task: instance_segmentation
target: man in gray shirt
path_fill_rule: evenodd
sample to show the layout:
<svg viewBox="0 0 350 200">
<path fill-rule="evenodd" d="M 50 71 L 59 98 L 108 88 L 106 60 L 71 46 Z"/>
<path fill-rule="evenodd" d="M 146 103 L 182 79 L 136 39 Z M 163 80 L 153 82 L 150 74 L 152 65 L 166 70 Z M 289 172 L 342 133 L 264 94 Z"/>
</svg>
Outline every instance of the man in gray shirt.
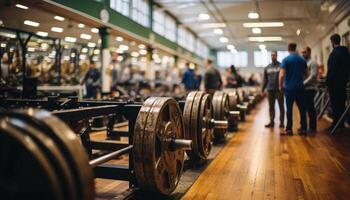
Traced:
<svg viewBox="0 0 350 200">
<path fill-rule="evenodd" d="M 284 104 L 284 97 L 281 91 L 279 91 L 278 79 L 279 75 L 280 68 L 280 64 L 277 60 L 277 51 L 272 51 L 271 53 L 271 57 L 272 63 L 267 66 L 264 70 L 264 75 L 262 91 L 264 92 L 266 88 L 268 95 L 269 109 L 270 117 L 270 121 L 269 123 L 265 125 L 265 127 L 270 128 L 274 127 L 275 109 L 275 103 L 276 99 L 277 99 L 280 111 L 280 128 L 284 128 L 284 117 L 285 113 Z"/>
<path fill-rule="evenodd" d="M 307 67 L 308 75 L 304 81 L 305 93 L 305 100 L 306 110 L 309 117 L 309 132 L 316 132 L 317 125 L 316 124 L 316 117 L 317 119 L 314 103 L 314 98 L 316 93 L 317 85 L 318 70 L 318 66 L 317 62 L 311 59 L 311 49 L 310 47 L 306 47 L 302 49 L 302 55 L 305 59 L 307 62 Z"/>
</svg>

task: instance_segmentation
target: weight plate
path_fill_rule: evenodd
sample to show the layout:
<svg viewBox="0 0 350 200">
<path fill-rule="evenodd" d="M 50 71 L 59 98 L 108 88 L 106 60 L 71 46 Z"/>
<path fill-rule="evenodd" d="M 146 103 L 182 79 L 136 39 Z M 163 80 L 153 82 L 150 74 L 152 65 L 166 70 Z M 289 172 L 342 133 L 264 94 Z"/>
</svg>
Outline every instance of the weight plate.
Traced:
<svg viewBox="0 0 350 200">
<path fill-rule="evenodd" d="M 222 120 L 227 121 L 227 117 L 226 113 L 230 110 L 229 109 L 228 97 L 226 93 L 219 91 L 218 91 L 214 93 L 213 100 L 213 107 L 214 119 L 217 120 Z M 225 140 L 227 132 L 227 130 L 225 129 L 221 129 L 215 128 L 214 131 L 214 140 L 218 142 Z"/>
<path fill-rule="evenodd" d="M 201 103 L 199 118 L 199 125 L 200 133 L 202 133 L 198 135 L 198 144 L 202 154 L 201 155 L 206 159 L 208 156 L 211 150 L 212 144 L 213 132 L 214 130 L 206 125 L 206 123 L 213 118 L 213 113 L 212 102 L 210 94 L 204 94 Z"/>
<path fill-rule="evenodd" d="M 41 152 L 45 155 L 58 177 L 56 181 L 60 184 L 64 195 L 64 199 L 77 199 L 77 189 L 74 184 L 74 178 L 71 172 L 70 166 L 68 164 L 64 156 L 60 151 L 53 140 L 49 137 L 42 131 L 35 128 L 30 124 L 23 120 L 19 117 L 14 118 L 10 117 L 8 122 L 12 125 L 22 133 L 30 137 L 37 145 L 40 149 Z"/>
<path fill-rule="evenodd" d="M 187 153 L 191 159 L 199 162 L 206 159 L 210 152 L 211 147 L 212 129 L 206 128 L 205 119 L 210 120 L 212 117 L 212 107 L 211 102 L 210 95 L 203 92 L 195 91 L 197 92 L 191 92 L 188 96 L 185 103 L 184 113 L 184 117 L 185 131 L 186 139 L 192 140 L 192 150 L 187 151 Z"/>
<path fill-rule="evenodd" d="M 234 89 L 228 89 L 224 91 L 228 94 L 229 100 L 229 107 L 231 111 L 236 110 L 237 110 L 238 99 L 238 95 L 236 90 Z"/>
<path fill-rule="evenodd" d="M 184 139 L 184 126 L 180 108 L 175 100 L 171 98 L 161 97 L 147 99 L 142 107 L 137 118 L 134 135 L 134 149 L 135 171 L 138 183 L 143 190 L 160 195 L 169 195 L 174 191 L 180 179 L 183 167 L 184 159 L 184 150 L 180 149 L 174 150 L 169 149 L 166 141 L 172 139 Z M 143 176 L 140 180 L 139 175 Z"/>
<path fill-rule="evenodd" d="M 58 176 L 53 169 L 53 167 L 47 158 L 30 136 L 29 136 L 15 128 L 4 119 L 0 121 L 0 193 L 3 199 L 35 199 L 44 200 L 48 199 L 59 200 L 63 200 L 64 196 L 61 188 L 58 182 Z"/>
<path fill-rule="evenodd" d="M 184 115 L 185 133 L 186 139 L 188 139 L 192 140 L 192 149 L 188 151 L 187 152 L 187 153 L 191 160 L 195 160 L 196 161 L 204 159 L 200 152 L 198 144 L 198 123 L 199 121 L 198 116 L 199 118 L 200 105 L 201 97 L 202 97 L 204 93 L 202 92 L 198 92 L 194 91 L 189 94 L 187 99 L 186 99 L 184 111 L 186 114 Z"/>
<path fill-rule="evenodd" d="M 75 184 L 78 189 L 78 199 L 82 199 L 87 200 L 94 199 L 94 179 L 92 170 L 88 163 L 89 161 L 86 153 L 81 143 L 74 133 L 67 125 L 57 118 L 49 113 L 45 111 L 35 111 L 30 109 L 25 112 L 30 116 L 27 120 L 32 120 L 33 125 L 34 124 L 42 130 L 52 138 L 63 154 L 70 167 L 72 173 L 75 178 Z"/>
</svg>

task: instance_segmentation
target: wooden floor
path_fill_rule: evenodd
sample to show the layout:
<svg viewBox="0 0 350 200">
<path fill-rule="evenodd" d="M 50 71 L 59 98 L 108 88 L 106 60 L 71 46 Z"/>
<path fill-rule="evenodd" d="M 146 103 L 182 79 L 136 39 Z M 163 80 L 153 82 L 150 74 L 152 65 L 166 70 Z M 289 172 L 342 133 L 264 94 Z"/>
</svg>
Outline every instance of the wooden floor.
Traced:
<svg viewBox="0 0 350 200">
<path fill-rule="evenodd" d="M 345 132 L 330 136 L 323 131 L 305 137 L 297 135 L 291 136 L 280 136 L 280 128 L 268 129 L 264 128 L 264 124 L 268 121 L 268 106 L 266 100 L 247 119 L 247 123 L 242 124 L 241 129 L 227 144 L 215 159 L 201 175 L 183 198 L 183 200 L 194 199 L 235 199 L 312 199 L 350 199 L 350 134 Z M 317 129 L 322 130 L 329 124 L 325 121 L 320 121 Z M 298 127 L 296 122 L 293 127 L 295 132 Z"/>
</svg>

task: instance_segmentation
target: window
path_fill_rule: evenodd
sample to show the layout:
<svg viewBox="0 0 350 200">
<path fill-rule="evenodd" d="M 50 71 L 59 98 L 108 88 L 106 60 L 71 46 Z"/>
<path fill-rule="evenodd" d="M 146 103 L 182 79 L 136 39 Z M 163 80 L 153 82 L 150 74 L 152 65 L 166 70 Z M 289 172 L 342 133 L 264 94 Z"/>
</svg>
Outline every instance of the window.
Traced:
<svg viewBox="0 0 350 200">
<path fill-rule="evenodd" d="M 165 37 L 170 40 L 174 42 L 176 41 L 176 23 L 174 19 L 170 16 L 166 15 L 165 20 Z"/>
<path fill-rule="evenodd" d="M 193 34 L 190 31 L 183 27 L 179 27 L 178 30 L 178 44 L 184 48 L 185 48 L 193 52 L 195 49 L 195 38 Z"/>
<path fill-rule="evenodd" d="M 217 57 L 218 55 L 218 65 L 221 67 L 228 67 L 233 64 L 234 65 L 237 67 L 247 67 L 248 63 L 248 53 L 245 51 L 240 51 L 234 54 L 228 51 L 219 51 Z"/>
<path fill-rule="evenodd" d="M 206 58 L 208 57 L 209 49 L 201 40 L 197 39 L 196 41 L 195 50 L 196 54 L 202 57 L 202 58 Z"/>
<path fill-rule="evenodd" d="M 254 51 L 254 66 L 257 67 L 265 67 L 269 64 L 271 63 L 271 51 L 267 51 L 262 50 L 264 51 Z M 278 55 L 277 59 L 279 62 L 283 62 L 282 61 L 285 57 L 289 55 L 288 51 L 277 51 L 277 55 Z"/>
<path fill-rule="evenodd" d="M 159 10 L 154 10 L 153 15 L 153 30 L 157 33 L 161 35 L 164 35 L 164 29 L 165 17 L 163 12 Z"/>
<path fill-rule="evenodd" d="M 178 30 L 178 44 L 183 47 L 187 46 L 186 45 L 186 32 L 185 28 L 181 27 L 179 27 Z"/>
<path fill-rule="evenodd" d="M 130 0 L 110 0 L 110 8 L 126 16 L 129 16 L 130 12 Z"/>
<path fill-rule="evenodd" d="M 132 3 L 132 19 L 138 23 L 144 26 L 148 27 L 149 25 L 149 7 L 148 1 L 144 0 L 133 0 Z"/>
</svg>

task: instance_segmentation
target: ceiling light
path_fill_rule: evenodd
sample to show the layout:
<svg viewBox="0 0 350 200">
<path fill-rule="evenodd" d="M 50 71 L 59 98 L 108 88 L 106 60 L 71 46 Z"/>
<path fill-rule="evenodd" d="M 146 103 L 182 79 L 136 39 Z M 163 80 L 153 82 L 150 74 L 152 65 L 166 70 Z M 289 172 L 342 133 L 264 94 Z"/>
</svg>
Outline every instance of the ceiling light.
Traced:
<svg viewBox="0 0 350 200">
<path fill-rule="evenodd" d="M 54 20 L 55 19 L 59 21 L 64 21 L 66 19 L 64 17 L 58 16 L 54 16 Z"/>
<path fill-rule="evenodd" d="M 260 44 L 259 47 L 261 50 L 266 49 L 266 45 L 262 44 Z"/>
<path fill-rule="evenodd" d="M 227 44 L 227 49 L 231 50 L 236 48 L 235 47 L 235 46 L 231 44 L 229 44 L 228 46 Z"/>
<path fill-rule="evenodd" d="M 251 37 L 247 38 L 250 39 L 248 40 L 254 42 L 258 42 L 273 41 L 281 41 L 282 39 L 282 37 L 276 36 L 269 36 L 265 37 Z"/>
<path fill-rule="evenodd" d="M 0 35 L 6 37 L 11 38 L 15 38 L 18 37 L 14 34 L 8 33 L 0 32 Z"/>
<path fill-rule="evenodd" d="M 117 62 L 118 60 L 119 62 L 123 60 L 124 59 L 123 56 L 118 56 L 117 58 Z"/>
<path fill-rule="evenodd" d="M 0 47 L 5 48 L 7 46 L 6 43 L 1 43 L 1 46 Z"/>
<path fill-rule="evenodd" d="M 126 45 L 121 45 L 118 47 L 124 51 L 126 51 L 130 48 Z"/>
<path fill-rule="evenodd" d="M 48 35 L 48 33 L 46 32 L 45 32 L 40 31 L 36 32 L 36 34 L 43 37 L 47 37 Z"/>
<path fill-rule="evenodd" d="M 250 12 L 249 14 L 248 12 L 248 18 L 251 19 L 258 19 L 259 18 L 259 14 L 254 12 Z"/>
<path fill-rule="evenodd" d="M 64 56 L 64 60 L 66 61 L 69 61 L 70 59 L 70 57 L 68 56 Z"/>
<path fill-rule="evenodd" d="M 177 7 L 179 9 L 187 8 L 195 5 L 194 3 L 189 3 L 187 4 L 182 4 Z"/>
<path fill-rule="evenodd" d="M 223 30 L 221 29 L 215 29 L 212 31 L 216 34 L 223 34 Z"/>
<path fill-rule="evenodd" d="M 29 52 L 35 52 L 35 48 L 33 47 L 28 47 L 27 50 Z"/>
<path fill-rule="evenodd" d="M 125 53 L 124 52 L 124 50 L 119 48 L 115 51 L 119 54 Z"/>
<path fill-rule="evenodd" d="M 52 26 L 51 31 L 60 33 L 63 32 L 63 28 L 57 27 L 53 27 Z"/>
<path fill-rule="evenodd" d="M 85 26 L 85 24 L 79 23 L 78 26 L 80 28 L 84 28 Z"/>
<path fill-rule="evenodd" d="M 232 49 L 229 51 L 233 54 L 235 54 L 239 52 L 235 49 Z"/>
<path fill-rule="evenodd" d="M 92 27 L 91 32 L 95 33 L 99 33 L 99 29 L 95 28 L 93 28 Z"/>
<path fill-rule="evenodd" d="M 145 49 L 147 47 L 143 44 L 141 44 L 137 46 L 141 49 Z"/>
<path fill-rule="evenodd" d="M 81 54 L 79 57 L 80 60 L 85 60 L 87 56 L 85 54 Z"/>
<path fill-rule="evenodd" d="M 132 52 L 131 55 L 133 57 L 138 57 L 139 55 L 139 53 L 137 52 Z"/>
<path fill-rule="evenodd" d="M 71 56 L 73 59 L 76 55 L 73 51 L 70 56 Z"/>
<path fill-rule="evenodd" d="M 16 4 L 16 7 L 27 10 L 28 8 L 28 7 L 21 4 Z"/>
<path fill-rule="evenodd" d="M 201 26 L 204 28 L 222 28 L 226 27 L 226 24 L 224 23 L 206 23 Z"/>
<path fill-rule="evenodd" d="M 93 56 L 92 60 L 96 62 L 98 61 L 98 56 Z"/>
<path fill-rule="evenodd" d="M 247 28 L 262 27 L 283 27 L 284 25 L 284 23 L 282 22 L 255 22 L 253 23 L 243 23 L 243 26 Z"/>
<path fill-rule="evenodd" d="M 210 19 L 210 15 L 206 13 L 201 13 L 198 15 L 198 19 L 201 20 L 206 20 Z"/>
<path fill-rule="evenodd" d="M 89 42 L 87 46 L 91 48 L 92 48 L 96 47 L 96 43 L 94 43 L 90 42 L 90 44 Z"/>
<path fill-rule="evenodd" d="M 41 24 L 40 23 L 28 20 L 26 20 L 25 19 L 24 24 L 30 26 L 37 27 Z"/>
<path fill-rule="evenodd" d="M 84 39 L 89 40 L 93 37 L 92 36 L 88 34 L 84 34 L 84 33 L 80 35 L 80 38 Z"/>
<path fill-rule="evenodd" d="M 136 44 L 136 42 L 135 41 L 131 41 L 130 44 L 131 46 L 135 46 Z"/>
<path fill-rule="evenodd" d="M 226 37 L 220 37 L 220 39 L 219 39 L 221 43 L 227 43 L 228 42 L 228 38 Z"/>
<path fill-rule="evenodd" d="M 83 53 L 87 53 L 88 52 L 88 48 L 82 48 L 81 52 Z"/>
<path fill-rule="evenodd" d="M 49 46 L 47 43 L 43 43 L 39 46 L 44 50 L 47 50 Z"/>
<path fill-rule="evenodd" d="M 100 50 L 99 49 L 95 49 L 93 52 L 95 55 L 100 54 Z"/>
<path fill-rule="evenodd" d="M 257 34 L 261 34 L 261 28 L 252 28 L 252 33 Z"/>
<path fill-rule="evenodd" d="M 71 37 L 65 37 L 65 41 L 68 42 L 72 42 L 73 43 L 77 41 L 77 38 Z"/>
<path fill-rule="evenodd" d="M 296 34 L 299 36 L 301 32 L 301 29 L 297 29 Z"/>
<path fill-rule="evenodd" d="M 143 49 L 142 49 L 138 52 L 142 55 L 146 55 L 147 54 L 147 50 Z"/>
<path fill-rule="evenodd" d="M 118 36 L 117 38 L 116 36 L 116 41 L 120 41 L 119 42 L 123 41 L 123 37 Z"/>
</svg>

